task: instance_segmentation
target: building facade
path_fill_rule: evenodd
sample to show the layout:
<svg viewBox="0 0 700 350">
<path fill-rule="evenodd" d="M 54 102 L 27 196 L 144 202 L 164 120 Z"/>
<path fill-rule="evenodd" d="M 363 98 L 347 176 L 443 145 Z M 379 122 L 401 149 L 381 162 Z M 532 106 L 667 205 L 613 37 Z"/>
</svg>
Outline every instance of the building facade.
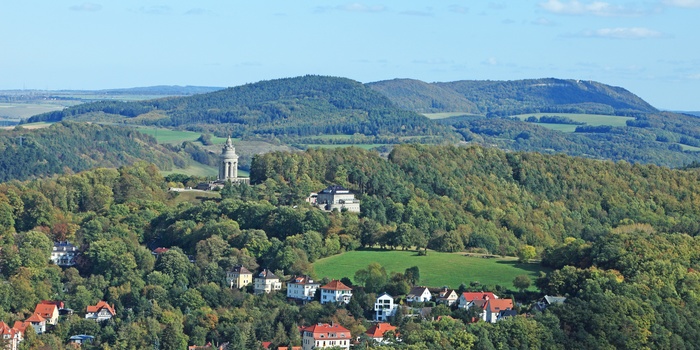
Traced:
<svg viewBox="0 0 700 350">
<path fill-rule="evenodd" d="M 330 303 L 343 303 L 348 304 L 352 296 L 352 289 L 344 284 L 338 280 L 333 280 L 320 288 L 321 290 L 321 304 Z"/>
<path fill-rule="evenodd" d="M 231 270 L 227 272 L 226 281 L 230 288 L 235 288 L 240 289 L 250 284 L 253 280 L 253 276 L 251 271 L 241 265 L 235 265 Z"/>
<path fill-rule="evenodd" d="M 374 306 L 375 316 L 375 321 L 387 321 L 389 317 L 395 316 L 397 306 L 394 301 L 394 299 L 390 294 L 384 293 L 376 299 Z"/>
<path fill-rule="evenodd" d="M 225 144 L 219 157 L 219 171 L 218 180 L 220 180 L 232 182 L 236 182 L 238 178 L 238 156 L 235 151 L 230 135 Z"/>
<path fill-rule="evenodd" d="M 350 212 L 360 213 L 360 201 L 356 199 L 354 194 L 342 186 L 337 185 L 333 185 L 317 193 L 312 193 L 307 201 L 313 205 L 323 210 L 329 211 L 336 210 L 340 211 L 344 209 Z"/>
<path fill-rule="evenodd" d="M 279 278 L 267 269 L 263 269 L 254 279 L 254 293 L 257 294 L 269 293 L 273 291 L 277 291 L 281 289 L 281 283 Z"/>
<path fill-rule="evenodd" d="M 336 324 L 330 324 L 319 323 L 302 329 L 302 350 L 308 350 L 326 348 L 332 348 L 349 349 L 351 344 L 351 333 L 348 329 Z"/>
<path fill-rule="evenodd" d="M 307 276 L 299 276 L 294 278 L 287 283 L 287 297 L 291 299 L 300 300 L 305 303 L 313 300 L 317 289 L 320 287 L 320 283 L 316 282 Z"/>
<path fill-rule="evenodd" d="M 75 258 L 78 253 L 78 248 L 66 241 L 62 241 L 58 242 L 54 242 L 50 260 L 56 265 L 64 267 L 67 267 L 75 265 Z"/>
</svg>

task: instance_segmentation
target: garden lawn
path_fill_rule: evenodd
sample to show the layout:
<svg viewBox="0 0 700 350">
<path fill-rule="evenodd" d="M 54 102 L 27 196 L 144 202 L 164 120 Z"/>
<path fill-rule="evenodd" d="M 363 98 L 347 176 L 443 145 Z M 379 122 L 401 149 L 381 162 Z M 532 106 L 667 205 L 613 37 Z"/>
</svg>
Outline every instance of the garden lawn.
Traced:
<svg viewBox="0 0 700 350">
<path fill-rule="evenodd" d="M 526 264 L 519 263 L 516 258 L 485 258 L 478 256 L 464 256 L 468 253 L 444 253 L 429 251 L 427 256 L 420 256 L 414 251 L 368 249 L 348 252 L 318 260 L 313 264 L 316 275 L 320 278 L 327 277 L 333 279 L 347 277 L 352 280 L 356 271 L 365 268 L 372 262 L 376 262 L 383 266 L 389 275 L 394 272 L 402 273 L 409 267 L 418 266 L 420 271 L 420 284 L 431 287 L 439 287 L 446 286 L 457 289 L 462 282 L 468 285 L 472 282 L 477 281 L 484 285 L 499 285 L 513 289 L 512 282 L 516 276 L 526 274 L 534 282 L 540 271 L 549 272 L 536 263 Z M 530 290 L 537 289 L 531 285 Z"/>
</svg>

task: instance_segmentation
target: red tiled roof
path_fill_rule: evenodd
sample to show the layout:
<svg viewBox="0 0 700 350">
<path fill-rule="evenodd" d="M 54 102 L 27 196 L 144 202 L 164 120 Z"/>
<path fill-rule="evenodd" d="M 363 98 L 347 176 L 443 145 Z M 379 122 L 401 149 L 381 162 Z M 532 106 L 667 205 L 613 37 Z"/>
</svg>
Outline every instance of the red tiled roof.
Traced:
<svg viewBox="0 0 700 350">
<path fill-rule="evenodd" d="M 493 313 L 497 313 L 503 310 L 509 309 L 513 309 L 513 303 L 512 299 L 496 299 L 492 300 L 489 300 L 487 308 Z"/>
<path fill-rule="evenodd" d="M 297 276 L 293 278 L 289 283 L 296 284 L 310 284 L 314 283 L 313 279 L 312 279 L 308 276 Z"/>
<path fill-rule="evenodd" d="M 64 308 L 65 305 L 63 301 L 46 300 L 42 300 L 41 302 L 40 300 L 40 304 L 51 305 L 55 305 L 56 307 L 60 309 Z"/>
<path fill-rule="evenodd" d="M 15 321 L 13 328 L 22 333 L 24 333 L 27 327 L 29 327 L 31 324 L 29 322 L 25 321 L 24 322 L 20 321 Z"/>
<path fill-rule="evenodd" d="M 391 325 L 388 323 L 377 323 L 371 327 L 365 332 L 369 337 L 376 338 L 382 338 L 386 332 L 391 331 L 395 331 L 396 327 Z"/>
<path fill-rule="evenodd" d="M 262 347 L 265 349 L 269 349 L 272 343 L 273 342 L 262 342 Z"/>
<path fill-rule="evenodd" d="M 162 254 L 168 251 L 169 249 L 170 248 L 159 247 L 153 250 L 154 255 L 155 254 Z"/>
<path fill-rule="evenodd" d="M 33 315 L 29 317 L 26 321 L 27 322 L 37 323 L 46 322 L 46 319 L 45 319 L 41 316 L 37 314 L 33 314 Z"/>
<path fill-rule="evenodd" d="M 100 310 L 104 308 L 108 310 L 111 314 L 112 316 L 116 315 L 116 313 L 113 307 L 108 304 L 104 301 L 100 301 L 94 306 L 91 305 L 87 306 L 87 313 L 96 313 L 100 311 Z"/>
<path fill-rule="evenodd" d="M 323 339 L 350 339 L 350 331 L 342 326 L 335 324 L 331 325 L 323 323 L 319 323 L 311 326 L 305 327 L 301 331 L 313 333 L 314 340 L 317 338 L 316 334 L 326 334 Z M 335 334 L 335 338 L 330 336 L 331 333 Z M 342 337 L 339 335 L 343 333 L 347 333 Z"/>
<path fill-rule="evenodd" d="M 333 290 L 352 290 L 352 289 L 341 282 L 342 281 L 336 280 L 332 280 L 331 282 L 319 288 L 322 288 L 320 289 Z"/>
<path fill-rule="evenodd" d="M 47 318 L 52 318 L 54 314 L 54 312 L 57 312 L 57 306 L 53 304 L 45 304 L 39 303 L 36 307 L 34 311 L 35 314 L 38 314 L 43 317 L 49 319 Z"/>
<path fill-rule="evenodd" d="M 467 302 L 474 301 L 472 300 L 487 299 L 498 299 L 497 295 L 496 297 L 492 292 L 465 292 L 461 294 Z"/>
<path fill-rule="evenodd" d="M 10 335 L 10 337 L 14 337 L 14 335 L 16 332 L 17 331 L 13 328 L 10 328 L 5 322 L 1 321 L 0 322 L 0 335 Z"/>
</svg>

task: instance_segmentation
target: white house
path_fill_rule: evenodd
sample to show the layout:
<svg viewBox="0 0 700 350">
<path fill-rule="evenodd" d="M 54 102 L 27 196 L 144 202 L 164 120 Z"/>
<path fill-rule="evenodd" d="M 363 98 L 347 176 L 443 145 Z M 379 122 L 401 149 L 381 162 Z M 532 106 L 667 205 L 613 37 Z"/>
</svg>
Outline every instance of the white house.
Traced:
<svg viewBox="0 0 700 350">
<path fill-rule="evenodd" d="M 104 301 L 100 301 L 95 305 L 88 305 L 86 311 L 85 318 L 97 321 L 103 321 L 108 320 L 115 316 L 116 314 L 114 307 L 110 305 Z"/>
<path fill-rule="evenodd" d="M 324 348 L 338 348 L 348 350 L 351 344 L 351 333 L 348 329 L 336 324 L 332 324 L 332 325 L 319 323 L 302 329 L 302 350 L 308 350 Z"/>
<path fill-rule="evenodd" d="M 483 300 L 498 299 L 497 296 L 490 292 L 463 292 L 459 297 L 457 301 L 459 308 L 468 308 L 472 306 L 475 300 Z"/>
<path fill-rule="evenodd" d="M 281 289 L 281 283 L 279 278 L 267 269 L 263 269 L 254 279 L 254 293 L 257 294 L 269 293 L 273 291 L 277 291 Z"/>
<path fill-rule="evenodd" d="M 495 323 L 499 320 L 499 314 L 504 311 L 508 311 L 513 310 L 513 299 L 489 299 L 483 316 L 484 321 Z M 513 316 L 509 313 L 506 313 L 505 316 Z"/>
<path fill-rule="evenodd" d="M 63 267 L 67 267 L 75 265 L 75 258 L 78 253 L 78 248 L 66 241 L 59 242 L 54 242 L 54 243 L 50 259 L 54 264 Z"/>
<path fill-rule="evenodd" d="M 321 304 L 329 303 L 330 302 L 334 303 L 338 303 L 342 302 L 348 304 L 352 296 L 352 289 L 344 284 L 338 280 L 332 280 L 331 282 L 321 287 Z"/>
<path fill-rule="evenodd" d="M 394 316 L 396 311 L 397 306 L 394 301 L 394 299 L 390 294 L 384 293 L 377 298 L 374 305 L 375 317 L 375 321 L 387 321 L 388 317 Z"/>
<path fill-rule="evenodd" d="M 315 295 L 316 290 L 320 287 L 320 283 L 314 282 L 310 277 L 306 276 L 299 276 L 294 278 L 287 283 L 287 298 L 293 299 L 300 300 L 304 302 L 312 301 Z"/>
<path fill-rule="evenodd" d="M 390 331 L 396 332 L 396 327 L 389 324 L 390 323 L 379 322 L 370 327 L 365 333 L 369 337 L 373 340 L 380 344 L 386 344 L 390 342 L 384 340 L 385 334 Z"/>
<path fill-rule="evenodd" d="M 455 290 L 446 288 L 445 286 L 438 294 L 437 301 L 438 303 L 442 303 L 448 306 L 452 306 L 458 299 L 458 295 Z"/>
<path fill-rule="evenodd" d="M 360 212 L 360 201 L 347 189 L 342 186 L 337 185 L 333 185 L 317 193 L 311 193 L 307 201 L 321 209 L 329 211 L 335 209 L 339 211 L 345 209 L 351 212 Z"/>
<path fill-rule="evenodd" d="M 406 297 L 406 302 L 426 302 L 432 300 L 432 295 L 427 287 L 423 286 L 413 287 L 409 292 Z"/>
</svg>

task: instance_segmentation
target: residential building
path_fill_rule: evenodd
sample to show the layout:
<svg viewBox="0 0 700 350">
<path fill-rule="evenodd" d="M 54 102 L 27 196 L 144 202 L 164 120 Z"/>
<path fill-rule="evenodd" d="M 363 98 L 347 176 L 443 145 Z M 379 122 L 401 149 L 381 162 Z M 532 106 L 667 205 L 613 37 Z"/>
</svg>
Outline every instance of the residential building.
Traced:
<svg viewBox="0 0 700 350">
<path fill-rule="evenodd" d="M 59 313 L 58 307 L 54 304 L 46 304 L 40 303 L 35 306 L 34 314 L 37 314 L 44 318 L 48 324 L 52 325 L 56 325 L 58 321 Z"/>
<path fill-rule="evenodd" d="M 510 317 L 514 317 L 517 316 L 517 312 L 516 310 L 508 309 L 506 310 L 502 310 L 498 313 L 496 321 L 498 321 L 497 322 Z"/>
<path fill-rule="evenodd" d="M 151 253 L 157 258 L 166 252 L 169 251 L 169 248 L 161 247 L 156 247 Z"/>
<path fill-rule="evenodd" d="M 426 302 L 432 300 L 432 295 L 427 287 L 423 286 L 418 286 L 412 288 L 409 292 L 406 297 L 406 302 Z"/>
<path fill-rule="evenodd" d="M 321 290 L 321 304 L 329 303 L 330 302 L 334 303 L 338 303 L 342 302 L 348 304 L 352 296 L 352 289 L 344 284 L 338 280 L 333 280 L 320 288 Z"/>
<path fill-rule="evenodd" d="M 381 322 L 375 324 L 368 329 L 365 333 L 368 337 L 381 344 L 385 344 L 389 342 L 384 340 L 385 334 L 390 331 L 396 332 L 397 327 L 393 326 L 388 323 Z"/>
<path fill-rule="evenodd" d="M 484 313 L 483 314 L 483 320 L 488 322 L 495 323 L 498 321 L 498 316 L 501 311 L 509 310 L 513 310 L 513 299 L 489 299 Z"/>
<path fill-rule="evenodd" d="M 544 298 L 536 303 L 535 308 L 536 310 L 543 311 L 549 306 L 555 304 L 561 304 L 565 302 L 566 301 L 566 297 L 545 295 Z"/>
<path fill-rule="evenodd" d="M 384 293 L 377 298 L 374 305 L 375 317 L 374 316 L 375 321 L 387 321 L 389 317 L 394 316 L 396 312 L 397 307 L 392 296 L 386 293 Z"/>
<path fill-rule="evenodd" d="M 317 193 L 311 193 L 307 201 L 313 205 L 319 208 L 327 211 L 331 211 L 335 209 L 339 211 L 345 209 L 350 212 L 360 213 L 360 201 L 347 189 L 342 186 L 337 185 L 333 185 Z"/>
<path fill-rule="evenodd" d="M 448 306 L 452 306 L 458 299 L 458 295 L 456 291 L 452 289 L 447 289 L 449 288 L 445 287 L 438 293 L 437 302 L 437 303 L 441 303 L 446 305 Z"/>
<path fill-rule="evenodd" d="M 349 349 L 351 344 L 351 333 L 348 329 L 336 324 L 328 324 L 321 323 L 302 328 L 302 350 L 308 350 L 324 348 L 334 348 Z"/>
<path fill-rule="evenodd" d="M 300 300 L 305 303 L 313 300 L 317 289 L 320 287 L 320 283 L 314 281 L 308 276 L 297 276 L 287 283 L 287 297 L 291 299 Z"/>
<path fill-rule="evenodd" d="M 0 320 L 0 341 L 5 344 L 6 350 L 17 350 L 20 342 L 24 340 L 24 329 L 20 330 L 14 327 L 10 327 L 4 322 Z"/>
<path fill-rule="evenodd" d="M 97 321 L 103 321 L 108 320 L 115 316 L 116 314 L 115 310 L 113 305 L 111 306 L 104 301 L 99 301 L 95 306 L 91 305 L 87 306 L 85 318 Z"/>
<path fill-rule="evenodd" d="M 267 269 L 263 269 L 254 279 L 254 293 L 257 294 L 269 293 L 273 291 L 277 291 L 281 289 L 281 283 L 279 278 Z"/>
<path fill-rule="evenodd" d="M 253 280 L 253 276 L 251 271 L 241 265 L 237 265 L 227 272 L 226 280 L 230 288 L 235 288 L 240 289 L 250 284 Z"/>
<path fill-rule="evenodd" d="M 54 242 L 54 243 L 50 259 L 54 264 L 63 267 L 67 267 L 75 265 L 75 258 L 78 253 L 78 248 L 66 241 L 62 241 L 58 242 Z"/>
<path fill-rule="evenodd" d="M 80 345 L 93 342 L 95 337 L 90 335 L 87 335 L 82 334 L 78 335 L 70 336 L 69 341 L 71 343 Z"/>
<path fill-rule="evenodd" d="M 498 299 L 498 297 L 491 292 L 465 292 L 459 296 L 458 301 L 458 308 L 469 308 L 473 301 L 482 299 L 483 300 Z"/>
<path fill-rule="evenodd" d="M 46 325 L 47 321 L 44 318 L 37 314 L 34 314 L 24 321 L 27 322 L 33 327 L 36 334 L 43 334 L 46 330 Z"/>
</svg>

